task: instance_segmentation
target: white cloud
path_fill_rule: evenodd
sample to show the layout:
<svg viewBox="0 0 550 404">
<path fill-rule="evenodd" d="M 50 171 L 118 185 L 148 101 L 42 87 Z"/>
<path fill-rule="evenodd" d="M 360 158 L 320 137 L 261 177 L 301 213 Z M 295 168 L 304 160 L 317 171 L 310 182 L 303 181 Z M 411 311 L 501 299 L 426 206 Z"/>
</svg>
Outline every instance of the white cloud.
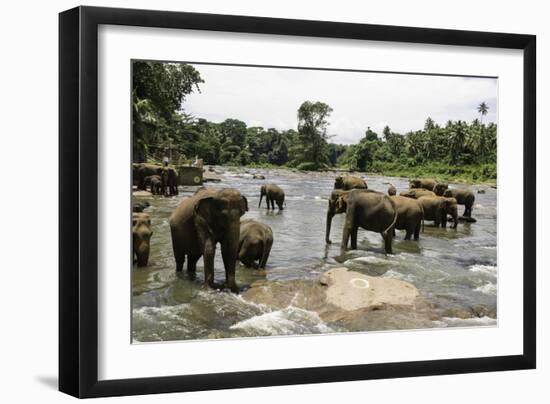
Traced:
<svg viewBox="0 0 550 404">
<path fill-rule="evenodd" d="M 421 129 L 426 118 L 430 117 L 442 125 L 448 120 L 472 120 L 479 117 L 477 106 L 484 100 L 489 106 L 489 112 L 484 118 L 484 122 L 497 122 L 497 80 L 488 78 L 473 78 L 358 72 L 348 72 L 195 64 L 205 82 L 201 86 L 201 93 L 196 92 L 188 96 L 183 106 L 185 112 L 216 122 L 231 118 L 242 120 L 249 126 L 273 127 L 279 129 L 297 129 L 297 110 L 303 101 L 322 101 L 334 108 L 330 118 L 329 133 L 334 135 L 332 141 L 336 143 L 355 143 L 361 138 L 368 126 L 380 133 L 386 124 L 398 132 Z"/>
</svg>

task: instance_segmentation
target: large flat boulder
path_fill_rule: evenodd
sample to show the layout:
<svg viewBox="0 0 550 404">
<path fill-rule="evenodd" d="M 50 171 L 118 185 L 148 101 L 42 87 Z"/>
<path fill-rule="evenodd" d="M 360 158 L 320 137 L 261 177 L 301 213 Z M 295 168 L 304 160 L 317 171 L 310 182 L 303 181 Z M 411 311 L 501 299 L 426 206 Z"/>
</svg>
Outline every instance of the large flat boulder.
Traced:
<svg viewBox="0 0 550 404">
<path fill-rule="evenodd" d="M 342 309 L 348 311 L 386 305 L 408 305 L 412 306 L 419 295 L 417 288 L 410 283 L 396 279 L 376 277 L 365 275 L 354 271 L 350 271 L 343 267 L 330 270 L 321 275 L 320 283 L 327 286 L 326 295 L 326 302 Z"/>
</svg>

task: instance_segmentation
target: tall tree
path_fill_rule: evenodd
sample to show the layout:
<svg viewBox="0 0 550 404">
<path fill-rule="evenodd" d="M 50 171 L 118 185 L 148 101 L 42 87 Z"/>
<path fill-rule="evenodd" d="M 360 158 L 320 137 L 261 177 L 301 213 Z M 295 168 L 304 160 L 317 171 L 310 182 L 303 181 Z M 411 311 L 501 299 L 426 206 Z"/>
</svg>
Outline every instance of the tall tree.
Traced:
<svg viewBox="0 0 550 404">
<path fill-rule="evenodd" d="M 178 122 L 174 123 L 175 115 L 179 113 L 186 96 L 195 90 L 200 91 L 199 84 L 204 82 L 199 73 L 193 66 L 182 63 L 169 63 L 137 61 L 133 63 L 133 86 L 132 90 L 133 108 L 134 158 L 141 162 L 151 150 L 158 146 L 158 142 L 169 142 L 168 136 Z"/>
<path fill-rule="evenodd" d="M 327 128 L 329 124 L 328 120 L 333 108 L 322 102 L 316 102 L 304 101 L 298 110 L 298 131 L 296 139 L 297 141 L 293 150 L 293 164 L 303 168 L 316 170 L 324 166 L 329 164 L 328 153 L 328 139 Z"/>
<path fill-rule="evenodd" d="M 483 117 L 488 113 L 489 107 L 485 102 L 483 102 L 478 106 L 477 110 L 479 114 L 480 112 L 481 118 L 481 124 L 483 121 Z"/>
</svg>

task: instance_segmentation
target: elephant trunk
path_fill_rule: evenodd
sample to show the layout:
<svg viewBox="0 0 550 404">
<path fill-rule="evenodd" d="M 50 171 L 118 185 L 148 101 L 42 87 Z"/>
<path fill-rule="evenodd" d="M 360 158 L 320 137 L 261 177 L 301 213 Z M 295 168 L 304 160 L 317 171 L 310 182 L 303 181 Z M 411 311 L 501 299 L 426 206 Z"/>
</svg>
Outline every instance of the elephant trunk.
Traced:
<svg viewBox="0 0 550 404">
<path fill-rule="evenodd" d="M 222 258 L 223 260 L 226 276 L 225 286 L 235 293 L 239 291 L 237 284 L 236 285 L 235 272 L 236 262 L 238 258 L 239 250 L 240 223 L 237 219 L 227 230 L 226 236 L 221 245 Z"/>
<path fill-rule="evenodd" d="M 137 250 L 136 251 L 137 261 L 137 265 L 138 267 L 142 267 L 147 266 L 148 262 L 149 255 L 150 249 L 149 243 L 146 241 L 142 241 L 138 246 Z"/>
<path fill-rule="evenodd" d="M 260 196 L 260 198 L 258 208 L 262 207 L 261 206 L 262 199 L 264 195 L 264 193 L 262 189 Z"/>
<path fill-rule="evenodd" d="M 331 206 L 330 205 L 328 211 L 327 209 L 326 226 L 326 233 L 325 238 L 326 244 L 331 244 L 330 235 L 331 227 L 331 223 L 334 216 L 334 212 Z"/>
<path fill-rule="evenodd" d="M 458 215 L 456 207 L 451 214 L 453 218 L 453 223 L 452 227 L 453 229 L 457 228 L 458 224 Z"/>
</svg>

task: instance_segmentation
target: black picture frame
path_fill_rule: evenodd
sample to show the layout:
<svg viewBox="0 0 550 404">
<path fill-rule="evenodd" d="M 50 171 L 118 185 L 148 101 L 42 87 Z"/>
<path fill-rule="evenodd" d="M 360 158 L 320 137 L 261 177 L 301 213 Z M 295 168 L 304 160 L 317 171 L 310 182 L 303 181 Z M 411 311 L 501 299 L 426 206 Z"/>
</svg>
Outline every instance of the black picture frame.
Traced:
<svg viewBox="0 0 550 404">
<path fill-rule="evenodd" d="M 59 391 L 78 397 L 97 397 L 315 383 L 525 369 L 535 369 L 536 362 L 536 36 L 530 35 L 417 28 L 317 21 L 110 8 L 78 7 L 59 14 L 59 273 Z M 98 381 L 98 137 L 98 28 L 100 24 L 218 31 L 416 43 L 518 49 L 523 50 L 524 67 L 523 110 L 524 171 L 523 208 L 524 229 L 523 240 L 523 355 L 506 356 L 290 369 Z"/>
</svg>

